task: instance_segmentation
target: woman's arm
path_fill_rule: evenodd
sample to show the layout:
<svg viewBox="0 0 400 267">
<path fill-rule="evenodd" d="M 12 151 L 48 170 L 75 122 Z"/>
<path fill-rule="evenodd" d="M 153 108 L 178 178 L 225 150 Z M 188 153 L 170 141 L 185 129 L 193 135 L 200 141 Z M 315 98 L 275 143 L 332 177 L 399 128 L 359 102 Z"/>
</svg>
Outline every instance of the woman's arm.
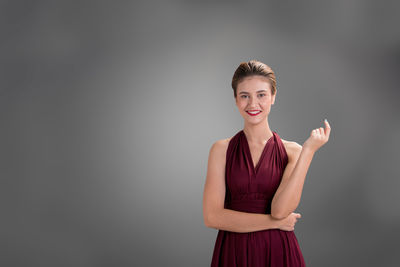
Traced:
<svg viewBox="0 0 400 267">
<path fill-rule="evenodd" d="M 281 228 L 285 226 L 293 226 L 296 221 L 300 216 L 299 214 L 290 216 L 290 217 L 283 220 L 278 220 L 274 218 L 269 214 L 262 214 L 242 212 L 224 208 L 225 190 L 225 167 L 227 146 L 229 141 L 226 139 L 215 142 L 211 148 L 209 154 L 207 176 L 204 189 L 203 204 L 203 210 L 204 222 L 207 227 L 236 232 L 250 232 L 268 229 Z"/>
<path fill-rule="evenodd" d="M 304 183 L 306 175 L 315 152 L 312 151 L 306 147 L 302 147 L 295 142 L 292 146 L 291 150 L 288 163 L 283 174 L 280 186 L 278 188 L 272 200 L 271 207 L 271 215 L 277 219 L 281 219 L 287 216 L 296 209 L 300 201 Z"/>
<path fill-rule="evenodd" d="M 209 214 L 209 217 L 205 224 L 207 227 L 229 231 L 243 233 L 247 232 L 251 232 L 269 229 L 275 229 L 280 228 L 281 221 L 274 218 L 269 214 L 265 214 L 249 213 L 232 210 L 223 208 L 215 211 Z"/>
<path fill-rule="evenodd" d="M 321 127 L 312 131 L 310 136 L 302 146 L 299 145 L 293 141 L 291 152 L 288 154 L 289 160 L 282 177 L 281 183 L 274 196 L 271 205 L 271 215 L 277 219 L 281 219 L 287 216 L 296 209 L 300 201 L 305 178 L 315 152 L 328 141 L 331 129 L 329 124 L 325 119 L 325 130 Z"/>
</svg>

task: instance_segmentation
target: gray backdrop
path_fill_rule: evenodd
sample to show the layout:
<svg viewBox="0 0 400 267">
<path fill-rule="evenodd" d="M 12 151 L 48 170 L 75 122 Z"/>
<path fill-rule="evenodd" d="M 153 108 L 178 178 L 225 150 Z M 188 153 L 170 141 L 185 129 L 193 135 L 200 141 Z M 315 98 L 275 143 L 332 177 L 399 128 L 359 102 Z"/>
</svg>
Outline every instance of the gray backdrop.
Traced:
<svg viewBox="0 0 400 267">
<path fill-rule="evenodd" d="M 326 117 L 332 126 L 330 141 L 315 154 L 305 182 L 301 203 L 296 211 L 303 215 L 294 228 L 307 266 L 397 266 L 400 214 L 397 205 L 400 182 L 398 159 L 400 126 L 398 116 L 400 49 L 399 2 L 337 0 L 333 1 L 253 1 L 197 1 L 1 1 L 1 80 L 0 102 L 1 212 L 1 266 L 209 266 L 218 230 L 205 227 L 202 214 L 202 201 L 209 149 L 216 140 L 232 136 L 243 127 L 243 120 L 236 108 L 230 83 L 234 71 L 240 62 L 258 58 L 276 70 L 278 85 L 277 97 L 269 118 L 271 128 L 283 138 L 303 144 L 313 128 L 321 127 Z"/>
</svg>

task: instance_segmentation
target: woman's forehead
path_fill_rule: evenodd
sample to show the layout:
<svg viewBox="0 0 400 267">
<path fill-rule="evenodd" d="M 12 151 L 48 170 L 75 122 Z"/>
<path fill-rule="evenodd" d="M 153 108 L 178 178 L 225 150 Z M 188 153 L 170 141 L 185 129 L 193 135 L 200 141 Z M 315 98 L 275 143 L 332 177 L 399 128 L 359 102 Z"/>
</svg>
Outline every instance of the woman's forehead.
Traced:
<svg viewBox="0 0 400 267">
<path fill-rule="evenodd" d="M 266 79 L 256 78 L 246 78 L 238 84 L 238 92 L 246 91 L 247 92 L 257 92 L 260 90 L 265 90 L 269 91 L 270 89 L 270 82 L 265 78 Z"/>
</svg>

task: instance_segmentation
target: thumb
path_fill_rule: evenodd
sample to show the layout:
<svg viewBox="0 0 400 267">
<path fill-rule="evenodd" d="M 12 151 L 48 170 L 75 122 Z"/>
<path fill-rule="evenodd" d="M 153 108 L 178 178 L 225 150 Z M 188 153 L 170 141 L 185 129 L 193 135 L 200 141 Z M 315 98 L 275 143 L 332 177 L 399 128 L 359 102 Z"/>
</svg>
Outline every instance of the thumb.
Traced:
<svg viewBox="0 0 400 267">
<path fill-rule="evenodd" d="M 330 132 L 331 132 L 331 128 L 329 123 L 325 118 L 324 122 L 325 126 L 325 133 L 328 138 L 329 138 Z"/>
</svg>

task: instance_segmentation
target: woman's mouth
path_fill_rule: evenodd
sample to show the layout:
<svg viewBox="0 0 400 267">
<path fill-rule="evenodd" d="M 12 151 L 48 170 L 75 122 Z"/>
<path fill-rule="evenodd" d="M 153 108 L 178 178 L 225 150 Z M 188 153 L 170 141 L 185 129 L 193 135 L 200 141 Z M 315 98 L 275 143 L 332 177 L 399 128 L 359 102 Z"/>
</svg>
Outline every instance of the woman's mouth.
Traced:
<svg viewBox="0 0 400 267">
<path fill-rule="evenodd" d="M 259 111 L 245 111 L 251 116 L 256 116 L 262 112 L 258 110 Z"/>
</svg>

